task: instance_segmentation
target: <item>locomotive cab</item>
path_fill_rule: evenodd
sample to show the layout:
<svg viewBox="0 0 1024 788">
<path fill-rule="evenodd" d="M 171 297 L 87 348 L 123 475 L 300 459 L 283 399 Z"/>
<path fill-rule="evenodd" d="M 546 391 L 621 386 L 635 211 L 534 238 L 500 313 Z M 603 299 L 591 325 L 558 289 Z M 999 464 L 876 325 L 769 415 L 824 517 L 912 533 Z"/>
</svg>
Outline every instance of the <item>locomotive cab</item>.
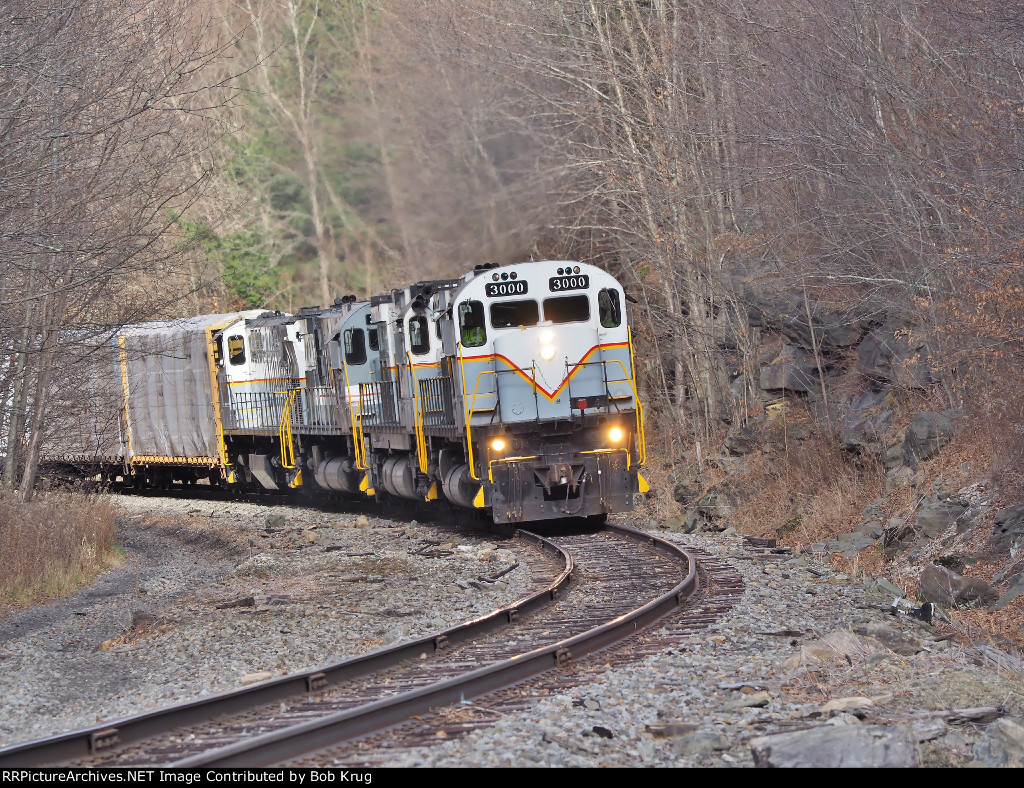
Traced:
<svg viewBox="0 0 1024 788">
<path fill-rule="evenodd" d="M 643 426 L 634 380 L 630 337 L 624 313 L 624 292 L 614 278 L 599 268 L 575 262 L 554 261 L 514 265 L 484 271 L 456 295 L 453 312 L 457 317 L 458 359 L 465 416 L 468 477 L 479 483 L 496 522 L 512 522 L 562 516 L 591 516 L 632 509 L 633 495 L 644 484 L 638 470 L 644 459 Z"/>
<path fill-rule="evenodd" d="M 414 500 L 433 500 L 439 496 L 439 470 L 446 444 L 454 435 L 451 365 L 445 358 L 445 347 L 454 348 L 450 319 L 446 317 L 447 293 L 462 280 L 438 280 L 419 283 L 392 294 L 374 307 L 375 318 L 380 328 L 382 381 L 363 387 L 361 402 L 367 413 L 365 423 L 371 450 L 371 472 L 376 492 Z"/>
<path fill-rule="evenodd" d="M 375 369 L 379 368 L 379 346 L 376 328 L 371 324 L 370 303 L 350 295 L 336 300 L 334 308 L 320 313 L 316 319 L 317 344 L 319 349 L 315 401 L 329 405 L 330 423 L 321 428 L 310 425 L 301 429 L 312 435 L 304 464 L 312 470 L 315 483 L 323 489 L 355 495 L 361 494 L 367 487 L 364 438 L 360 421 L 360 386 L 372 379 Z"/>
</svg>

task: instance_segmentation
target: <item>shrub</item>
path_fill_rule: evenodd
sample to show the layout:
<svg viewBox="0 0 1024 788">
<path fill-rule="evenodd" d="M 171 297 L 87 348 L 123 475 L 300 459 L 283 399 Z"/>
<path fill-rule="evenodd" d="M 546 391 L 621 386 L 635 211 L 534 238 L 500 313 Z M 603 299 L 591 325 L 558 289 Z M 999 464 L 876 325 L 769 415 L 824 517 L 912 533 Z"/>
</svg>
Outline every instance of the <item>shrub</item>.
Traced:
<svg viewBox="0 0 1024 788">
<path fill-rule="evenodd" d="M 23 503 L 11 496 L 0 496 L 0 564 L 5 569 L 0 575 L 0 608 L 28 604 L 46 597 L 62 595 L 79 588 L 99 572 L 116 562 L 117 556 L 114 540 L 115 524 L 119 511 L 115 500 L 107 496 L 52 492 L 38 495 L 31 503 Z"/>
</svg>

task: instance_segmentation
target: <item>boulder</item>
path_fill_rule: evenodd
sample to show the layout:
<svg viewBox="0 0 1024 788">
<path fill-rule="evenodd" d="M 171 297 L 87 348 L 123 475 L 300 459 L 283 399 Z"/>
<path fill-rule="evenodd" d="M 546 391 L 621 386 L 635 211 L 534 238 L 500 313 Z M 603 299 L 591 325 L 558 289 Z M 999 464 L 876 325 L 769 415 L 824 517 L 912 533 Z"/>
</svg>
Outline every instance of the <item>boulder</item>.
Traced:
<svg viewBox="0 0 1024 788">
<path fill-rule="evenodd" d="M 785 666 L 790 669 L 806 668 L 814 670 L 824 667 L 861 664 L 885 654 L 886 650 L 878 640 L 861 636 L 847 630 L 837 630 L 819 639 L 801 645 L 798 652 L 786 661 Z"/>
<path fill-rule="evenodd" d="M 897 554 L 909 549 L 915 542 L 918 535 L 912 524 L 906 522 L 901 518 L 890 518 L 883 530 L 882 540 L 884 554 L 888 560 L 892 560 Z"/>
<path fill-rule="evenodd" d="M 887 445 L 884 450 L 882 455 L 883 467 L 888 471 L 901 467 L 904 462 L 902 443 Z"/>
<path fill-rule="evenodd" d="M 888 493 L 901 487 L 908 486 L 912 488 L 919 486 L 919 480 L 916 472 L 912 469 L 903 464 L 901 459 L 901 464 L 897 467 L 887 470 L 885 477 L 885 488 Z M 902 457 L 902 447 L 900 447 L 900 453 Z"/>
<path fill-rule="evenodd" d="M 884 381 L 907 387 L 924 388 L 934 382 L 928 358 L 930 351 L 929 344 L 917 330 L 900 322 L 891 320 L 881 327 L 872 329 L 865 335 L 858 348 L 858 368 L 861 373 L 876 381 Z"/>
<path fill-rule="evenodd" d="M 840 440 L 842 448 L 849 450 L 862 448 L 881 453 L 883 436 L 892 418 L 891 393 L 883 391 L 872 391 L 853 397 L 849 410 L 840 427 Z"/>
<path fill-rule="evenodd" d="M 915 524 L 916 529 L 921 535 L 931 539 L 937 539 L 950 528 L 956 525 L 958 533 L 962 532 L 961 528 L 968 522 L 964 516 L 967 511 L 968 507 L 951 500 L 944 500 L 926 499 L 917 513 Z"/>
<path fill-rule="evenodd" d="M 779 355 L 766 366 L 760 368 L 759 387 L 765 391 L 783 390 L 806 392 L 816 392 L 820 386 L 817 367 L 811 354 L 801 348 L 785 344 Z"/>
<path fill-rule="evenodd" d="M 917 638 L 893 627 L 878 622 L 872 621 L 856 629 L 856 633 L 877 640 L 894 653 L 904 656 L 911 656 L 925 650 L 922 642 Z"/>
<path fill-rule="evenodd" d="M 851 557 L 866 549 L 874 547 L 875 541 L 870 534 L 854 530 L 856 531 L 840 534 L 837 539 L 837 552 L 847 557 Z"/>
<path fill-rule="evenodd" d="M 966 568 L 978 563 L 981 559 L 980 554 L 970 553 L 952 553 L 933 559 L 934 563 L 958 573 L 962 574 Z"/>
<path fill-rule="evenodd" d="M 955 433 L 955 426 L 952 418 L 946 413 L 918 412 L 914 417 L 906 432 L 903 444 L 904 459 L 908 465 L 914 466 L 920 461 L 926 460 L 938 454 L 941 449 L 951 441 Z"/>
<path fill-rule="evenodd" d="M 721 732 L 697 731 L 696 732 L 681 736 L 673 742 L 673 748 L 677 755 L 685 757 L 709 754 L 719 751 L 731 749 L 731 741 Z"/>
<path fill-rule="evenodd" d="M 1024 594 L 1024 573 L 1012 576 L 1008 589 L 992 606 L 992 610 L 999 610 L 1003 609 L 1018 598 Z"/>
<path fill-rule="evenodd" d="M 781 768 L 902 768 L 918 767 L 920 760 L 915 737 L 910 726 L 859 725 L 826 725 L 808 730 L 763 736 L 751 740 L 750 744 L 755 766 Z"/>
<path fill-rule="evenodd" d="M 918 596 L 921 601 L 929 601 L 945 607 L 958 607 L 962 608 L 985 607 L 997 601 L 999 594 L 989 583 L 977 578 L 965 578 L 955 572 L 930 562 L 921 573 Z"/>
<path fill-rule="evenodd" d="M 1000 546 L 1015 542 L 1024 535 L 1024 502 L 1001 510 L 994 515 L 994 539 Z"/>
<path fill-rule="evenodd" d="M 669 473 L 668 480 L 672 487 L 672 499 L 686 507 L 699 497 L 703 487 L 697 469 L 689 466 L 675 468 Z"/>
<path fill-rule="evenodd" d="M 853 346 L 859 341 L 864 332 L 863 322 L 857 319 L 852 319 L 840 314 L 830 314 L 812 315 L 813 325 L 813 339 L 811 333 L 811 324 L 807 320 L 806 310 L 784 316 L 782 320 L 781 330 L 784 337 L 790 342 L 807 350 L 813 350 L 816 344 L 820 351 Z"/>
<path fill-rule="evenodd" d="M 777 297 L 770 296 L 763 283 L 758 283 L 748 280 L 737 282 L 736 289 L 745 308 L 748 323 L 751 327 L 777 329 L 781 327 L 785 315 L 795 313 L 799 306 L 799 299 L 789 291 Z"/>
<path fill-rule="evenodd" d="M 1003 717 L 988 725 L 974 746 L 972 752 L 975 762 L 991 768 L 1024 768 L 1024 720 Z"/>
<path fill-rule="evenodd" d="M 741 455 L 749 453 L 755 450 L 758 446 L 758 441 L 757 434 L 751 426 L 747 425 L 734 425 L 728 432 L 724 442 L 725 448 L 732 454 L 737 455 Z"/>
<path fill-rule="evenodd" d="M 696 512 L 710 520 L 727 518 L 731 515 L 734 504 L 732 491 L 725 489 L 708 491 L 696 501 Z"/>
</svg>

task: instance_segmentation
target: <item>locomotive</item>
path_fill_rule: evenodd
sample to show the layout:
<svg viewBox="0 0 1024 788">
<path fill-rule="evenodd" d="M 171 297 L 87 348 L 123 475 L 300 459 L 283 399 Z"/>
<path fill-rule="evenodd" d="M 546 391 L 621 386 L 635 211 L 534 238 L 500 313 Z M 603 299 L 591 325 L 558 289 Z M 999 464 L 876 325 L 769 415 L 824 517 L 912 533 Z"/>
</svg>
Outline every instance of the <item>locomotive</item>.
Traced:
<svg viewBox="0 0 1024 788">
<path fill-rule="evenodd" d="M 92 393 L 77 423 L 50 452 L 129 486 L 165 488 L 205 480 L 220 486 L 267 491 L 300 490 L 308 495 L 446 502 L 457 507 L 484 511 L 498 524 L 576 517 L 595 518 L 632 509 L 635 495 L 649 489 L 641 473 L 646 453 L 642 406 L 638 395 L 624 289 L 608 272 L 580 261 L 532 261 L 506 265 L 484 264 L 456 279 L 424 281 L 361 301 L 349 295 L 326 307 L 305 307 L 298 314 L 253 310 L 123 327 L 112 339 L 113 358 L 86 388 Z"/>
</svg>

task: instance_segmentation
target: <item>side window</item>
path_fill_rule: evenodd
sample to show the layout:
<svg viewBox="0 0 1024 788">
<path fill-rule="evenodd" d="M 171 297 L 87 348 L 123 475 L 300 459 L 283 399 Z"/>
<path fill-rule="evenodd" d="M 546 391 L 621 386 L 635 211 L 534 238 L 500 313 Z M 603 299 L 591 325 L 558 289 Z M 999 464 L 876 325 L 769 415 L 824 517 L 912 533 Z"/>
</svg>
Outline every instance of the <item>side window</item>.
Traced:
<svg viewBox="0 0 1024 788">
<path fill-rule="evenodd" d="M 621 306 L 619 294 L 617 290 L 605 288 L 600 291 L 598 296 L 600 324 L 604 327 L 618 327 L 621 323 Z"/>
<path fill-rule="evenodd" d="M 458 313 L 461 344 L 466 347 L 480 347 L 486 343 L 486 334 L 483 304 L 479 301 L 468 301 L 459 304 Z"/>
<path fill-rule="evenodd" d="M 246 357 L 244 339 L 242 335 L 236 335 L 228 338 L 228 350 L 229 360 L 231 365 L 241 365 L 245 363 Z"/>
<path fill-rule="evenodd" d="M 411 352 L 416 355 L 421 355 L 427 353 L 430 347 L 428 321 L 425 315 L 419 315 L 409 318 L 408 323 Z"/>
<path fill-rule="evenodd" d="M 590 305 L 589 298 L 585 295 L 570 296 L 549 298 L 544 300 L 544 313 L 546 319 L 556 324 L 572 322 L 580 322 L 590 320 Z"/>
<path fill-rule="evenodd" d="M 370 350 L 375 352 L 379 351 L 378 329 L 374 328 L 370 328 L 368 331 L 368 341 Z"/>
<path fill-rule="evenodd" d="M 533 326 L 539 322 L 539 308 L 537 302 L 533 300 L 526 300 L 522 301 L 509 301 L 492 303 L 490 309 L 491 327 L 500 328 L 519 326 Z"/>
<path fill-rule="evenodd" d="M 360 365 L 366 362 L 365 336 L 362 329 L 349 329 L 344 332 L 345 362 L 349 365 Z"/>
</svg>

